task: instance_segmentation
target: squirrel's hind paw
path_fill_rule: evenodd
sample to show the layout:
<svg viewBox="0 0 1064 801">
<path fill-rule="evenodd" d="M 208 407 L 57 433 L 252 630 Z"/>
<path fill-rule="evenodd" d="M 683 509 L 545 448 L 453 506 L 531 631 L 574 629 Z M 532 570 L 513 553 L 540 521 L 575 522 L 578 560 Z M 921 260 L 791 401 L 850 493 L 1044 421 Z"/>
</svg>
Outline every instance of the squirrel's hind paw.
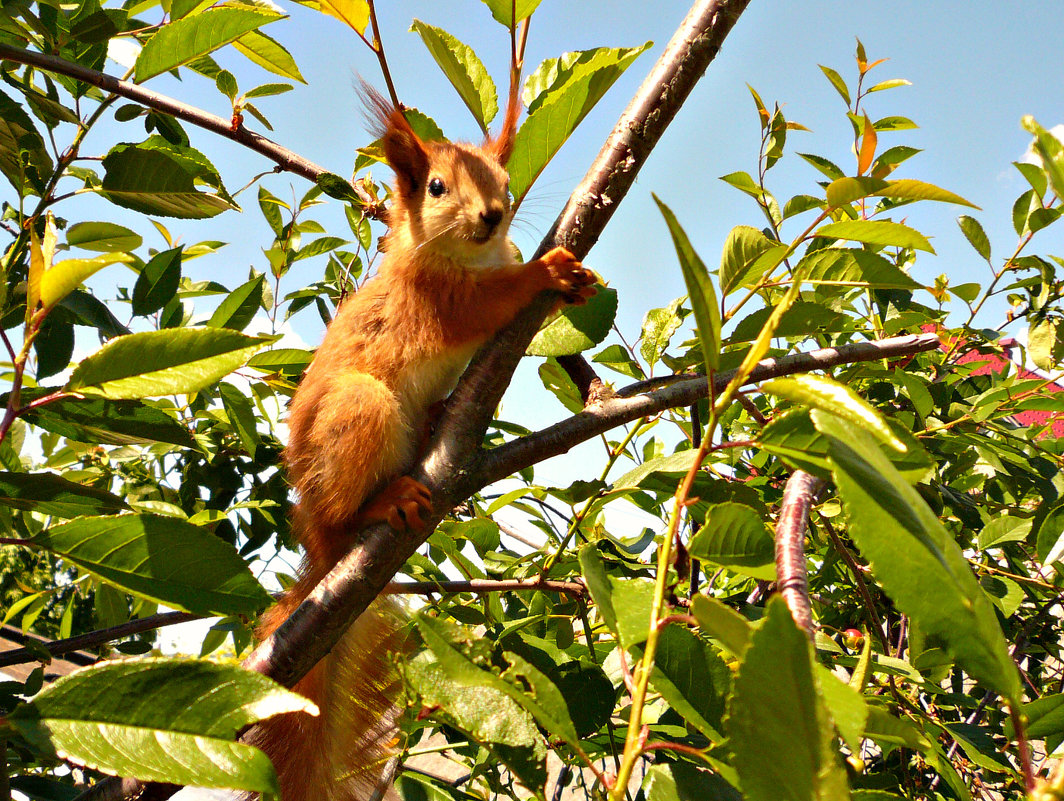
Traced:
<svg viewBox="0 0 1064 801">
<path fill-rule="evenodd" d="M 421 515 L 431 513 L 432 505 L 431 492 L 423 484 L 408 476 L 401 476 L 390 483 L 375 496 L 359 512 L 358 520 L 359 526 L 377 522 L 386 522 L 398 531 L 406 530 L 421 531 L 426 527 Z"/>
</svg>

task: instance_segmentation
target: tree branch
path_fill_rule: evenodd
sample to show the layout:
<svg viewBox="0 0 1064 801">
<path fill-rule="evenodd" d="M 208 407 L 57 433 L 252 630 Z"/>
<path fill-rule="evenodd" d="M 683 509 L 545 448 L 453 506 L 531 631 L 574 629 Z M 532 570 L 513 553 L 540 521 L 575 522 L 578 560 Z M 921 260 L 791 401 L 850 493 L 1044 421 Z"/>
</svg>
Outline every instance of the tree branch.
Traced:
<svg viewBox="0 0 1064 801">
<path fill-rule="evenodd" d="M 689 405 L 709 395 L 709 386 L 704 376 L 671 376 L 637 383 L 619 390 L 615 397 L 545 429 L 499 446 L 485 453 L 469 474 L 470 493 L 530 465 L 566 452 L 574 446 L 622 424 L 672 408 Z M 745 384 L 752 384 L 780 376 L 813 371 L 861 361 L 897 358 L 938 348 L 939 340 L 935 333 L 927 333 L 852 344 L 763 360 L 754 369 Z M 721 392 L 734 375 L 735 370 L 714 375 L 714 394 Z"/>
<path fill-rule="evenodd" d="M 265 137 L 241 127 L 234 128 L 231 121 L 138 85 L 57 57 L 0 43 L 0 60 L 29 65 L 50 72 L 64 75 L 182 120 L 245 146 L 271 160 L 282 170 L 299 175 L 313 182 L 329 171 Z M 377 204 L 359 185 L 352 185 L 353 189 L 365 206 L 367 214 L 372 214 Z"/>
<path fill-rule="evenodd" d="M 41 648 L 54 657 L 69 654 L 76 651 L 94 648 L 112 641 L 155 629 L 199 619 L 204 616 L 183 612 L 167 612 L 133 620 L 108 628 L 61 640 L 51 641 L 40 638 L 39 648 L 32 650 L 25 648 L 11 650 L 0 654 L 0 667 L 35 661 Z M 96 659 L 89 654 L 90 662 Z"/>
<path fill-rule="evenodd" d="M 823 480 L 802 470 L 795 470 L 787 481 L 775 533 L 775 556 L 777 579 L 777 588 L 787 605 L 796 624 L 812 639 L 814 634 L 804 549 L 804 537 L 809 521 L 809 514 L 815 496 L 824 486 Z"/>
</svg>

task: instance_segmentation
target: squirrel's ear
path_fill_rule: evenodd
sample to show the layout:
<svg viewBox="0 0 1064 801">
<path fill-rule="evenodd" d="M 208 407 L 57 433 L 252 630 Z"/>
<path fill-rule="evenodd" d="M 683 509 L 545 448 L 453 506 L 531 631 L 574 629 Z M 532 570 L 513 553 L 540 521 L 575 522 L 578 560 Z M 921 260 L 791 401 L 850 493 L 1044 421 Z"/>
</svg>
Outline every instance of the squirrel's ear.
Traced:
<svg viewBox="0 0 1064 801">
<path fill-rule="evenodd" d="M 410 126 L 401 112 L 379 92 L 363 81 L 361 85 L 361 91 L 369 116 L 371 131 L 381 139 L 384 152 L 389 164 L 396 173 L 398 189 L 402 196 L 408 197 L 427 181 L 429 167 L 429 157 L 426 147 Z"/>
<path fill-rule="evenodd" d="M 521 109 L 521 105 L 518 82 L 515 78 L 511 83 L 511 87 L 502 127 L 497 136 L 488 140 L 483 148 L 492 155 L 501 166 L 506 167 L 514 146 L 517 127 L 517 122 Z"/>
</svg>

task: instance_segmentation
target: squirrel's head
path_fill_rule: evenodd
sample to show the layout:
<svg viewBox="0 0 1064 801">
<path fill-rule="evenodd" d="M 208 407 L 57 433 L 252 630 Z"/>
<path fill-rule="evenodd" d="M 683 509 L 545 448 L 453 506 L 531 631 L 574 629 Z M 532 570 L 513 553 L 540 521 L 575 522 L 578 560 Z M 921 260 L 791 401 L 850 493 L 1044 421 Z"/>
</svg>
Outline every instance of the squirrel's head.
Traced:
<svg viewBox="0 0 1064 801">
<path fill-rule="evenodd" d="M 509 253 L 506 237 L 511 217 L 508 175 L 505 166 L 513 146 L 516 115 L 508 109 L 503 131 L 480 146 L 456 143 L 425 141 L 418 137 L 401 112 L 377 92 L 364 85 L 363 90 L 386 157 L 396 176 L 392 207 L 389 213 L 389 249 L 425 251 L 441 255 L 465 265 L 498 264 L 500 254 Z"/>
</svg>

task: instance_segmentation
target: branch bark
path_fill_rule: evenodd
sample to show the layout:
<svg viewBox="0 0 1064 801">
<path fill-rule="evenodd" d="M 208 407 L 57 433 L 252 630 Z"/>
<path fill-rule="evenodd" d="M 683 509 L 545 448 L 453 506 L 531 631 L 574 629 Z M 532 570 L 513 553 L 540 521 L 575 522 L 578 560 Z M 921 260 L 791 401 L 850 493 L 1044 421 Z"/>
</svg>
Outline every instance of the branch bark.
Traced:
<svg viewBox="0 0 1064 801">
<path fill-rule="evenodd" d="M 241 144 L 273 161 L 280 170 L 294 173 L 314 182 L 329 171 L 265 137 L 241 127 L 234 128 L 232 122 L 170 97 L 141 86 L 51 55 L 23 49 L 0 43 L 0 61 L 8 61 L 33 66 L 42 70 L 64 75 L 174 117 Z M 353 184 L 353 189 L 366 207 L 366 212 L 371 214 L 377 203 L 359 186 Z"/>
<path fill-rule="evenodd" d="M 814 634 L 804 550 L 804 538 L 809 522 L 809 514 L 815 496 L 824 485 L 824 481 L 802 470 L 796 470 L 787 481 L 775 533 L 775 556 L 777 579 L 777 588 L 787 605 L 796 624 L 812 639 Z"/>
</svg>

